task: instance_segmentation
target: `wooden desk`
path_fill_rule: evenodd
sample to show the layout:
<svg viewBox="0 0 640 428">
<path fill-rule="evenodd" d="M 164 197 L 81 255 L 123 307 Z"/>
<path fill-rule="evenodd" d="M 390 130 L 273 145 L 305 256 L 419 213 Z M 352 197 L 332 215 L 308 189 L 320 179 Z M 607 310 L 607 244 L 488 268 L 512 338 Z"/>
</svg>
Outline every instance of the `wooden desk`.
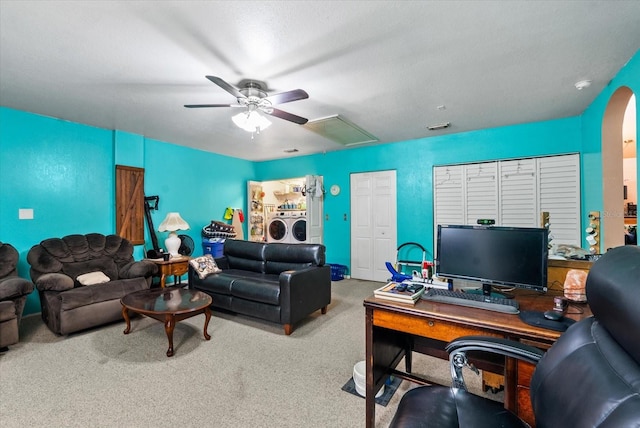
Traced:
<svg viewBox="0 0 640 428">
<path fill-rule="evenodd" d="M 157 276 L 160 276 L 160 287 L 164 288 L 166 284 L 166 277 L 170 275 L 174 275 L 174 283 L 176 280 L 179 285 L 180 283 L 180 277 L 188 272 L 190 258 L 186 256 L 182 256 L 178 257 L 174 257 L 167 261 L 160 259 L 148 259 L 156 264 L 159 269 Z"/>
<path fill-rule="evenodd" d="M 483 335 L 508 338 L 547 350 L 560 336 L 561 332 L 531 326 L 522 322 L 518 316 L 478 309 L 421 300 L 414 306 L 382 300 L 372 296 L 364 300 L 366 318 L 366 427 L 375 427 L 375 396 L 389 374 L 423 384 L 433 383 L 427 377 L 411 373 L 411 351 L 448 359 L 444 346 L 450 341 L 463 335 Z M 489 359 L 471 359 L 479 369 L 501 374 L 505 376 L 505 407 L 518 415 L 533 426 L 534 422 L 529 400 L 529 380 L 534 366 L 513 359 L 500 357 Z M 544 311 L 553 308 L 553 293 L 539 294 L 532 291 L 516 290 L 515 295 L 523 311 Z M 577 320 L 591 316 L 591 311 L 586 304 L 579 305 L 571 304 L 567 316 Z M 405 372 L 395 369 L 405 356 Z"/>
</svg>

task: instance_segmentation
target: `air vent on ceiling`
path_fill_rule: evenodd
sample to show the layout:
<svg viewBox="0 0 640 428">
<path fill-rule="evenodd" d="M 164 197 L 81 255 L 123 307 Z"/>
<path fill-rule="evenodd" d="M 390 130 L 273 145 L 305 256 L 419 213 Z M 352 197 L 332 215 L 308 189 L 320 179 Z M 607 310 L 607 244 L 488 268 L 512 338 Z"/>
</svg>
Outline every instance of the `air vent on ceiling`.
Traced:
<svg viewBox="0 0 640 428">
<path fill-rule="evenodd" d="M 433 125 L 427 126 L 427 129 L 431 131 L 439 130 L 449 128 L 451 124 L 450 122 L 443 122 L 445 123 L 441 123 Z"/>
<path fill-rule="evenodd" d="M 338 115 L 335 115 L 327 117 L 308 121 L 304 127 L 325 137 L 330 139 L 335 142 L 347 146 L 375 142 L 379 141 L 378 138 L 365 131 L 361 128 Z"/>
</svg>

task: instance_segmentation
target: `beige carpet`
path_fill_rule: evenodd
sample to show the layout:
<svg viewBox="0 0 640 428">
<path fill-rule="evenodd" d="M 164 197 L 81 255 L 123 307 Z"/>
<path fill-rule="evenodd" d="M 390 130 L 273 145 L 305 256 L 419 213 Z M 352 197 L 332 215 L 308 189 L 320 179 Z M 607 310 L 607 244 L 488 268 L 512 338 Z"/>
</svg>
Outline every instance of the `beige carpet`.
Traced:
<svg viewBox="0 0 640 428">
<path fill-rule="evenodd" d="M 133 318 L 131 334 L 123 335 L 124 321 L 66 337 L 59 337 L 50 332 L 37 315 L 24 318 L 21 327 L 21 342 L 0 355 L 0 426 L 5 427 L 173 427 L 177 426 L 246 427 L 364 427 L 365 400 L 340 390 L 352 373 L 353 365 L 365 357 L 364 312 L 362 300 L 381 284 L 367 281 L 345 280 L 333 283 L 332 302 L 326 315 L 317 312 L 298 325 L 291 336 L 285 336 L 282 327 L 246 317 L 214 312 L 208 331 L 213 339 L 205 341 L 202 335 L 204 316 L 200 315 L 177 324 L 174 335 L 175 357 L 166 358 L 167 340 L 162 323 L 148 318 Z M 448 363 L 415 354 L 414 370 L 449 383 Z M 400 396 L 412 385 L 404 381 L 387 407 L 376 406 L 376 426 L 385 427 L 392 418 Z M 480 392 L 480 379 L 474 375 L 467 375 L 474 390 Z"/>
</svg>

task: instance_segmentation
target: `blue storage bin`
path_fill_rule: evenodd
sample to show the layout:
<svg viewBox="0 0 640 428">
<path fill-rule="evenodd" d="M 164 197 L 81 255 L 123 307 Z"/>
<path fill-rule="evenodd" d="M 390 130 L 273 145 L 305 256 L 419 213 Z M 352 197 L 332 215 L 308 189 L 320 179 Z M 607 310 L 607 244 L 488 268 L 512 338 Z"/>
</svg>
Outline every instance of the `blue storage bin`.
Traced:
<svg viewBox="0 0 640 428">
<path fill-rule="evenodd" d="M 331 280 L 334 281 L 338 281 L 343 280 L 348 268 L 347 266 L 339 264 L 329 264 L 331 269 Z"/>
<path fill-rule="evenodd" d="M 211 254 L 215 258 L 223 256 L 223 250 L 225 239 L 223 238 L 202 238 L 203 254 Z"/>
</svg>

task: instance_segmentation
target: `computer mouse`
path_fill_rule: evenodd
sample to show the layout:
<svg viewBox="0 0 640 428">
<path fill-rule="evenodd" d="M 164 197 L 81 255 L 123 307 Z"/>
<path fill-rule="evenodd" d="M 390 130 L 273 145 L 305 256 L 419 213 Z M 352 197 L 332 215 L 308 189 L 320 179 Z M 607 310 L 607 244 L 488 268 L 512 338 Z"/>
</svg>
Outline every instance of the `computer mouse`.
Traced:
<svg viewBox="0 0 640 428">
<path fill-rule="evenodd" d="M 554 310 L 549 310 L 544 312 L 544 315 L 545 319 L 556 321 L 560 321 L 563 317 L 562 313 Z"/>
</svg>

